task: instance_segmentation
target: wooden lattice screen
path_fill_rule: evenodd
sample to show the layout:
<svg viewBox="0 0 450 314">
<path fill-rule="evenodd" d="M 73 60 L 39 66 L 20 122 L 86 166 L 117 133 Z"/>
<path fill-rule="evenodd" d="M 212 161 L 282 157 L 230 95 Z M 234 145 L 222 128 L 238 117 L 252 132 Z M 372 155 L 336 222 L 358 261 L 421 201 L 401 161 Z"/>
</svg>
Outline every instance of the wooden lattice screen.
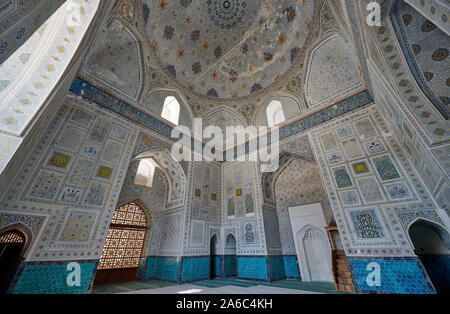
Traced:
<svg viewBox="0 0 450 314">
<path fill-rule="evenodd" d="M 25 237 L 21 232 L 15 231 L 10 231 L 0 235 L 0 244 L 21 244 L 25 243 Z"/>
<path fill-rule="evenodd" d="M 109 229 L 98 270 L 135 268 L 139 266 L 141 256 L 147 228 L 147 220 L 145 214 L 142 210 L 136 203 L 132 202 L 117 209 L 113 215 L 112 222 Z"/>
</svg>

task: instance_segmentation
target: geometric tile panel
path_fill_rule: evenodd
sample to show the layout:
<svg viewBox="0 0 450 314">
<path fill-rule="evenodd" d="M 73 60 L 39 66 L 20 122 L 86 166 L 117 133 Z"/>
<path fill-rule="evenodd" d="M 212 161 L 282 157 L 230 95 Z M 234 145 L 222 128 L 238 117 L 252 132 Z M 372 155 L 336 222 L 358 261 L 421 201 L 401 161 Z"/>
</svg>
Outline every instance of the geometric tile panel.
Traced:
<svg viewBox="0 0 450 314">
<path fill-rule="evenodd" d="M 49 165 L 55 167 L 66 169 L 71 159 L 71 157 L 58 153 L 54 153 L 52 157 L 49 162 Z"/>
<path fill-rule="evenodd" d="M 103 178 L 109 180 L 111 177 L 113 170 L 114 169 L 104 166 L 100 166 L 98 169 L 97 173 L 97 177 Z"/>
<path fill-rule="evenodd" d="M 400 294 L 434 294 L 435 290 L 420 260 L 416 257 L 353 257 L 347 256 L 348 262 L 355 286 L 358 293 L 373 294 L 381 293 Z M 377 277 L 376 270 L 379 266 L 379 277 L 380 281 L 372 280 Z"/>
<path fill-rule="evenodd" d="M 80 189 L 76 189 L 68 187 L 67 187 L 65 188 L 64 188 L 60 197 L 60 201 L 68 203 L 77 204 L 80 200 L 82 191 Z"/>
<path fill-rule="evenodd" d="M 100 206 L 102 205 L 104 200 L 106 191 L 107 191 L 109 187 L 110 186 L 99 183 L 92 182 L 90 186 L 88 192 L 87 196 L 84 202 L 86 205 Z"/>
<path fill-rule="evenodd" d="M 365 202 L 366 203 L 372 203 L 380 201 L 384 201 L 384 196 L 375 178 L 376 177 L 369 177 L 365 178 L 362 178 L 357 181 L 360 189 L 361 195 L 362 195 Z"/>
<path fill-rule="evenodd" d="M 340 168 L 334 169 L 334 175 L 338 188 L 344 188 L 353 186 L 353 184 L 350 176 L 345 167 Z"/>
<path fill-rule="evenodd" d="M 365 239 L 382 238 L 384 235 L 380 224 L 376 216 L 374 209 L 365 210 L 351 211 L 350 215 L 356 231 L 359 238 Z"/>
<path fill-rule="evenodd" d="M 396 179 L 400 178 L 400 176 L 391 159 L 388 154 L 383 156 L 373 158 L 374 163 L 377 170 L 380 176 L 380 177 L 383 181 Z"/>
<path fill-rule="evenodd" d="M 348 160 L 353 160 L 351 159 L 359 158 L 363 156 L 363 152 L 360 146 L 355 138 L 353 138 L 346 140 L 342 141 L 342 145 L 346 156 Z"/>
<path fill-rule="evenodd" d="M 93 141 L 97 142 L 102 143 L 105 141 L 108 131 L 111 126 L 110 122 L 105 121 L 100 119 L 99 118 L 91 131 L 89 138 Z"/>
<path fill-rule="evenodd" d="M 71 123 L 72 122 L 78 125 L 86 128 L 89 127 L 90 124 L 94 118 L 93 114 L 92 116 L 91 114 L 79 109 L 76 109 L 72 115 L 71 119 Z"/>
<path fill-rule="evenodd" d="M 93 169 L 92 169 L 94 166 L 94 162 L 90 160 L 86 159 L 81 159 L 81 158 L 76 161 L 76 162 L 68 179 L 67 182 L 70 182 L 71 185 L 74 185 L 80 187 L 85 187 L 89 182 Z"/>
<path fill-rule="evenodd" d="M 360 120 L 356 122 L 355 121 L 355 126 L 359 135 L 362 139 L 368 139 L 376 136 L 377 134 L 369 119 L 363 119 L 365 120 Z"/>
<path fill-rule="evenodd" d="M 352 164 L 352 166 L 354 170 L 355 174 L 361 174 L 368 173 L 369 171 L 369 169 L 367 163 L 363 161 L 363 162 L 356 163 Z"/>
<path fill-rule="evenodd" d="M 69 216 L 67 220 L 64 228 L 59 240 L 61 241 L 76 242 L 84 242 L 89 240 L 89 236 L 93 226 L 96 216 L 96 215 L 86 213 L 82 212 L 72 211 Z"/>
<path fill-rule="evenodd" d="M 32 186 L 29 193 L 29 197 L 44 199 L 52 200 L 55 196 L 58 188 L 64 176 L 60 174 L 45 172 L 47 171 L 43 171 L 39 173 L 39 174 L 35 182 Z"/>
<path fill-rule="evenodd" d="M 340 192 L 340 195 L 343 205 L 348 206 L 356 205 L 360 205 L 361 203 L 361 202 L 357 193 L 356 190 L 348 190 L 350 191 L 346 191 Z"/>
<path fill-rule="evenodd" d="M 398 212 L 396 213 L 405 231 L 407 231 L 409 225 L 414 221 L 419 218 L 425 218 L 435 222 L 436 223 L 440 224 L 441 226 L 446 227 L 444 223 L 441 219 L 438 214 L 435 210 L 418 210 L 418 211 Z"/>
<path fill-rule="evenodd" d="M 386 184 L 385 186 L 388 193 L 392 201 L 393 200 L 397 200 L 406 199 L 411 197 L 411 195 L 406 185 L 402 182 L 397 182 L 399 183 Z"/>
<path fill-rule="evenodd" d="M 30 216 L 26 215 L 14 214 L 0 213 L 0 228 L 2 228 L 9 225 L 18 224 L 22 224 L 28 227 L 32 232 L 35 237 L 38 233 L 42 225 L 45 220 L 45 217 L 41 216 Z"/>
</svg>

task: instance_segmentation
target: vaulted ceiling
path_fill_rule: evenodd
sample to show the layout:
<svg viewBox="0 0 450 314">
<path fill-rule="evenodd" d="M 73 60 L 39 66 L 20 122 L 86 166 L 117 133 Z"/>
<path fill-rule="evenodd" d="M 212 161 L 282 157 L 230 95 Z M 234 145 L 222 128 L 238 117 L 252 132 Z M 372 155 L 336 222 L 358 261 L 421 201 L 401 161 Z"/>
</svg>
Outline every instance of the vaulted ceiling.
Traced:
<svg viewBox="0 0 450 314">
<path fill-rule="evenodd" d="M 193 0 L 167 1 L 144 0 L 144 6 L 149 13 L 146 17 L 146 30 L 152 50 L 161 68 L 181 85 L 202 95 L 224 99 L 242 97 L 257 93 L 270 87 L 282 77 L 289 73 L 304 51 L 304 48 L 309 42 L 314 20 L 314 1 L 281 0 L 277 1 L 262 0 L 258 1 L 242 0 L 197 1 Z"/>
<path fill-rule="evenodd" d="M 155 114 L 162 111 L 162 101 L 153 97 L 156 91 L 173 92 L 189 114 L 182 111 L 182 119 L 190 120 L 192 116 L 208 116 L 212 123 L 218 123 L 210 113 L 221 113 L 216 119 L 223 120 L 224 110 L 228 110 L 249 124 L 265 110 L 258 110 L 275 97 L 293 99 L 282 109 L 289 113 L 303 113 L 328 105 L 357 90 L 363 86 L 358 59 L 350 38 L 342 24 L 341 14 L 332 10 L 332 0 L 201 0 L 122 0 L 116 4 L 91 49 L 80 75 L 89 82 L 101 87 L 128 102 Z"/>
</svg>

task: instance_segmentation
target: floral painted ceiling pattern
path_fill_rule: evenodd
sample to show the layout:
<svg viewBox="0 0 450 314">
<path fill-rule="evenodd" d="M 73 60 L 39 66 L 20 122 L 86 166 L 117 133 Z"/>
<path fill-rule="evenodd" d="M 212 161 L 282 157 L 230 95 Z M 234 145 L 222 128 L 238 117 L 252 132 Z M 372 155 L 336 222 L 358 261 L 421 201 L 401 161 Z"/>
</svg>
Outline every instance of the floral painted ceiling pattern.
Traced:
<svg viewBox="0 0 450 314">
<path fill-rule="evenodd" d="M 204 96 L 226 99 L 233 99 L 255 95 L 271 87 L 288 74 L 303 54 L 305 47 L 309 42 L 314 20 L 314 0 L 285 0 L 275 1 L 261 0 L 257 1 L 247 0 L 144 0 L 145 24 L 150 46 L 161 68 L 180 85 Z"/>
<path fill-rule="evenodd" d="M 448 108 L 450 93 L 450 79 L 449 70 L 450 66 L 449 51 L 449 37 L 435 25 L 424 17 L 413 8 L 402 0 L 393 12 L 393 17 L 394 25 L 398 38 L 404 49 L 405 55 L 411 70 L 421 88 L 445 119 L 449 119 L 450 113 Z"/>
</svg>

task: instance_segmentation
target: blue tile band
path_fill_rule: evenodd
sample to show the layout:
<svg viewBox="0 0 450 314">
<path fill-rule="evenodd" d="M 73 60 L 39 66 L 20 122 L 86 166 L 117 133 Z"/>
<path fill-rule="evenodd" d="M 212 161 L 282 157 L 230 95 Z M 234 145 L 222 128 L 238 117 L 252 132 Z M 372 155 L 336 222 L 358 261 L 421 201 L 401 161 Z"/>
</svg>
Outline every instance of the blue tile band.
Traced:
<svg viewBox="0 0 450 314">
<path fill-rule="evenodd" d="M 173 282 L 178 282 L 179 278 L 179 267 L 180 265 L 178 257 L 149 256 L 146 261 L 145 268 L 141 275 L 140 280 L 161 280 Z"/>
<path fill-rule="evenodd" d="M 235 255 L 225 255 L 224 258 L 224 269 L 225 277 L 232 277 L 237 276 L 237 256 Z"/>
<path fill-rule="evenodd" d="M 268 281 L 270 280 L 269 276 L 268 265 L 266 256 L 237 256 L 237 270 L 239 279 L 244 279 L 264 281 Z"/>
<path fill-rule="evenodd" d="M 97 260 L 87 260 L 83 261 L 49 262 L 23 262 L 20 267 L 13 281 L 10 286 L 8 293 L 15 294 L 85 294 L 91 291 L 96 272 Z M 73 275 L 74 269 L 67 266 L 74 262 L 80 264 L 80 287 L 76 281 L 68 281 L 68 277 L 74 279 Z"/>
<path fill-rule="evenodd" d="M 211 257 L 209 256 L 203 256 L 201 257 L 182 257 L 181 276 L 181 282 L 190 282 L 208 279 L 210 278 L 210 258 L 216 258 L 215 270 L 220 277 L 220 256 Z"/>
<path fill-rule="evenodd" d="M 383 293 L 412 294 L 434 294 L 435 290 L 432 283 L 421 262 L 417 257 L 353 257 L 347 256 L 349 266 L 353 279 L 357 293 L 364 293 L 368 294 Z"/>
<path fill-rule="evenodd" d="M 299 268 L 297 261 L 297 256 L 293 255 L 294 256 L 288 256 L 286 255 L 282 257 L 284 262 L 285 276 L 286 278 L 295 279 L 300 279 L 300 275 Z"/>
</svg>

